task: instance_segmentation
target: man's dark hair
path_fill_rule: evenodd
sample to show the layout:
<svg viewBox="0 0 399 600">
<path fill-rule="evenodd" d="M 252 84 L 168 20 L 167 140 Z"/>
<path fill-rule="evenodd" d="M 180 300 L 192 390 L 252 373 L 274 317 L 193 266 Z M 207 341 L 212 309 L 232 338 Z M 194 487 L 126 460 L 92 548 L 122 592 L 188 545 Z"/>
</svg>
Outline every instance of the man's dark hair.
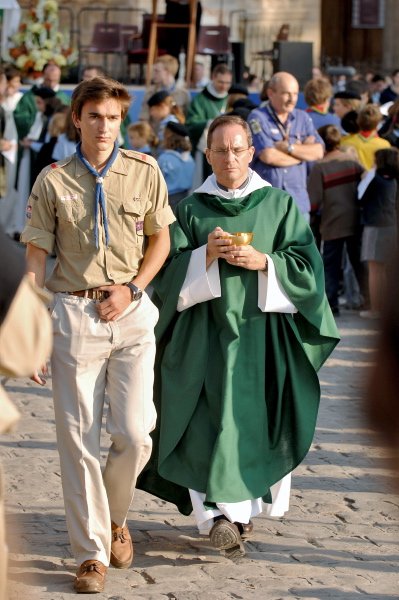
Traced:
<svg viewBox="0 0 399 600">
<path fill-rule="evenodd" d="M 232 72 L 228 65 L 224 63 L 218 63 L 213 69 L 211 75 L 213 77 L 220 74 L 223 75 L 228 74 L 232 74 Z"/>
<path fill-rule="evenodd" d="M 177 133 L 179 129 L 170 127 L 170 125 L 182 126 L 178 123 L 170 122 L 165 125 L 163 147 L 166 149 L 184 152 L 191 152 L 192 146 L 187 131 L 187 135 L 182 135 L 181 133 Z"/>
<path fill-rule="evenodd" d="M 18 68 L 13 65 L 6 65 L 4 68 L 4 73 L 7 79 L 7 81 L 9 81 L 16 77 L 21 77 L 21 72 Z"/>
<path fill-rule="evenodd" d="M 372 83 L 376 83 L 380 81 L 384 81 L 385 83 L 385 79 L 380 73 L 379 75 L 378 73 L 374 75 L 371 80 Z"/>
<path fill-rule="evenodd" d="M 90 101 L 99 102 L 110 99 L 114 99 L 120 102 L 121 108 L 121 116 L 123 121 L 130 107 L 131 98 L 126 88 L 119 82 L 110 78 L 100 77 L 96 77 L 90 80 L 83 81 L 77 85 L 72 94 L 71 107 L 72 112 L 76 117 L 80 118 L 84 104 Z"/>
<path fill-rule="evenodd" d="M 359 132 L 359 127 L 357 119 L 358 119 L 358 112 L 355 110 L 351 110 L 345 114 L 341 120 L 341 125 L 344 131 L 349 134 L 354 134 Z"/>
<path fill-rule="evenodd" d="M 70 107 L 69 106 L 67 112 L 66 110 L 65 132 L 64 132 L 66 137 L 69 141 L 73 141 L 77 143 L 80 139 L 80 132 L 75 126 L 72 117 L 72 112 Z"/>
<path fill-rule="evenodd" d="M 45 64 L 42 70 L 42 74 L 43 73 L 47 70 L 48 67 L 56 67 L 60 72 L 61 70 L 61 69 L 58 64 L 51 60 Z"/>
<path fill-rule="evenodd" d="M 319 128 L 318 131 L 325 144 L 325 148 L 328 153 L 334 150 L 339 147 L 341 139 L 341 134 L 339 130 L 336 126 L 332 125 L 326 125 Z"/>
<path fill-rule="evenodd" d="M 244 119 L 239 116 L 235 115 L 230 115 L 226 114 L 218 117 L 213 120 L 209 127 L 207 137 L 207 147 L 210 148 L 211 147 L 213 132 L 219 127 L 231 125 L 238 125 L 242 127 L 246 134 L 248 146 L 252 146 L 252 134 L 248 124 Z"/>
</svg>

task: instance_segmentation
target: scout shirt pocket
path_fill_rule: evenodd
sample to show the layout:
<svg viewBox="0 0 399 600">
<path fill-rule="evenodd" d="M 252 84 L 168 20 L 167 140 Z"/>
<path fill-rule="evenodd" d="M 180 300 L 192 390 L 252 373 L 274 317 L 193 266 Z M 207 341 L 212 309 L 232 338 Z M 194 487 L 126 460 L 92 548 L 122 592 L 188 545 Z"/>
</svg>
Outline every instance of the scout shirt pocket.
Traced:
<svg viewBox="0 0 399 600">
<path fill-rule="evenodd" d="M 80 240 L 78 222 L 81 216 L 82 208 L 81 203 L 79 203 L 77 194 L 72 194 L 58 197 L 56 203 L 56 214 L 58 222 L 57 229 L 57 243 L 62 250 L 69 251 L 80 251 Z"/>
<path fill-rule="evenodd" d="M 284 139 L 284 138 L 280 130 L 276 127 L 272 126 L 270 129 L 270 136 L 274 143 L 280 141 Z"/>
<path fill-rule="evenodd" d="M 144 235 L 144 220 L 146 212 L 146 202 L 140 198 L 134 198 L 130 199 L 125 199 L 122 204 L 122 224 L 123 240 L 126 247 L 136 247 L 143 248 L 145 236 Z"/>
</svg>

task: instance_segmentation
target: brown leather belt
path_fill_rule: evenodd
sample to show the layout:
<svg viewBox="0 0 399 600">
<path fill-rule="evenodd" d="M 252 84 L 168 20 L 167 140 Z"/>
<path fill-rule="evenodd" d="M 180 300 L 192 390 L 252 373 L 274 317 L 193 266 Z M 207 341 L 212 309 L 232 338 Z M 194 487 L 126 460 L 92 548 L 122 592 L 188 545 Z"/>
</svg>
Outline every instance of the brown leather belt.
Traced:
<svg viewBox="0 0 399 600">
<path fill-rule="evenodd" d="M 92 289 L 69 292 L 67 293 L 70 295 L 92 299 L 101 302 L 107 298 L 109 297 L 109 292 L 108 292 L 104 290 L 99 290 L 95 288 L 92 288 Z"/>
</svg>

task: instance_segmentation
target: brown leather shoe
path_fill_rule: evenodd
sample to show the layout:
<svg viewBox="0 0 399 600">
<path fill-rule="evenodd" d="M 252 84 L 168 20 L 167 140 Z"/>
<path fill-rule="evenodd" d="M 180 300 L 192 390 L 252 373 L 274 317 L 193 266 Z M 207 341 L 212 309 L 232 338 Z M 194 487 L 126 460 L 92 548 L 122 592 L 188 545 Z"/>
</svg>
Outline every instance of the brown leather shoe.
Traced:
<svg viewBox="0 0 399 600">
<path fill-rule="evenodd" d="M 213 546 L 218 549 L 224 551 L 225 556 L 231 559 L 241 557 L 245 555 L 245 550 L 238 527 L 233 523 L 223 518 L 217 520 L 210 531 L 210 539 Z"/>
<path fill-rule="evenodd" d="M 74 587 L 77 593 L 98 593 L 104 590 L 105 579 L 107 568 L 103 563 L 97 560 L 85 560 L 80 566 L 76 574 L 76 577 L 74 583 Z"/>
<path fill-rule="evenodd" d="M 127 525 L 120 527 L 113 522 L 112 523 L 112 532 L 111 551 L 110 562 L 115 568 L 119 568 L 121 569 L 130 567 L 133 559 L 133 544 Z"/>
</svg>

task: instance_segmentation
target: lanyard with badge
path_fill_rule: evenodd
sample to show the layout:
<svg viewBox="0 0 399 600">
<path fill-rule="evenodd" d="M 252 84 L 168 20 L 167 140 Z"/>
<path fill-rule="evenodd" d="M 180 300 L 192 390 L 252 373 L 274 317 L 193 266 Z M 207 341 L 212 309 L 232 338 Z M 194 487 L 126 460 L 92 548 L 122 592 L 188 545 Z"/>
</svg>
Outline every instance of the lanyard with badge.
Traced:
<svg viewBox="0 0 399 600">
<path fill-rule="evenodd" d="M 289 141 L 289 137 L 291 126 L 291 122 L 288 122 L 284 123 L 281 121 L 271 105 L 269 101 L 265 106 L 268 113 L 277 127 L 284 141 Z"/>
</svg>

